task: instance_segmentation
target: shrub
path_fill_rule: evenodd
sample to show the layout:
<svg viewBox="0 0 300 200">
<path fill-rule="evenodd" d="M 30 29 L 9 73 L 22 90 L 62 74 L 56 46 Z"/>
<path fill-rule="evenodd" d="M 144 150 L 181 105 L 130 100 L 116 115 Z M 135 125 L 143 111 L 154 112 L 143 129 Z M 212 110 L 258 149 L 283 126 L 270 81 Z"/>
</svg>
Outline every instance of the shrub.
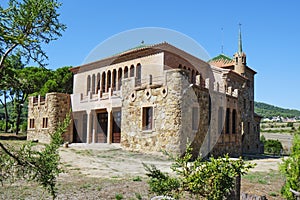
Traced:
<svg viewBox="0 0 300 200">
<path fill-rule="evenodd" d="M 122 200 L 123 199 L 123 195 L 121 194 L 116 194 L 115 196 L 116 200 Z"/>
<path fill-rule="evenodd" d="M 176 176 L 173 177 L 166 173 L 162 172 L 153 165 L 150 166 L 143 164 L 147 172 L 146 176 L 150 177 L 149 181 L 150 191 L 157 195 L 170 196 L 177 199 L 181 197 L 186 192 L 197 198 L 201 196 L 210 199 L 222 199 L 229 195 L 235 184 L 236 177 L 245 174 L 253 165 L 245 163 L 241 158 L 237 160 L 230 160 L 228 155 L 222 158 L 220 157 L 217 159 L 211 157 L 209 161 L 203 161 L 199 156 L 195 161 L 191 162 L 192 156 L 192 149 L 189 145 L 183 157 L 173 158 L 174 162 L 171 167 L 172 171 L 176 172 Z"/>
<path fill-rule="evenodd" d="M 288 199 L 296 199 L 290 191 L 290 189 L 296 190 L 296 191 L 300 192 L 300 141 L 300 136 L 299 134 L 295 134 L 293 140 L 293 144 L 291 149 L 291 153 L 289 158 L 283 160 L 283 162 L 280 166 L 280 170 L 281 172 L 285 177 L 286 178 L 285 183 L 281 190 L 281 193 Z"/>
<path fill-rule="evenodd" d="M 266 142 L 266 139 L 264 135 L 261 135 L 260 140 L 263 144 Z"/>
<path fill-rule="evenodd" d="M 287 127 L 293 127 L 294 123 L 292 122 L 288 122 L 287 125 Z"/>
<path fill-rule="evenodd" d="M 279 155 L 281 152 L 283 148 L 282 143 L 278 140 L 266 140 L 264 143 L 264 148 L 266 153 L 270 153 L 275 155 Z"/>
</svg>

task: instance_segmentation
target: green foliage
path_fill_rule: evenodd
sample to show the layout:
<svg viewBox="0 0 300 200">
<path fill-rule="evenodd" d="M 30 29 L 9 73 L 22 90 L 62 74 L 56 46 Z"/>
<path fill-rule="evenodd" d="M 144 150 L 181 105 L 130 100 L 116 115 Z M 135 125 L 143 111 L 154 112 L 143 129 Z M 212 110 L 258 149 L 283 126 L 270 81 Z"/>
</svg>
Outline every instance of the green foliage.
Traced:
<svg viewBox="0 0 300 200">
<path fill-rule="evenodd" d="M 135 193 L 135 195 L 136 199 L 141 200 L 142 200 L 142 195 L 139 193 Z"/>
<path fill-rule="evenodd" d="M 118 193 L 118 194 L 115 195 L 116 200 L 122 200 L 124 198 L 123 195 Z"/>
<path fill-rule="evenodd" d="M 73 81 L 72 73 L 69 71 L 70 67 L 63 67 L 53 71 L 42 68 L 37 67 L 15 68 L 6 67 L 4 71 L 8 73 L 7 75 L 3 76 L 0 86 L 0 97 L 1 95 L 1 88 L 4 94 L 12 94 L 10 101 L 5 104 L 6 108 L 10 114 L 8 124 L 13 125 L 15 130 L 19 130 L 19 125 L 27 121 L 27 97 L 30 95 L 36 95 L 40 94 L 43 96 L 49 92 L 59 92 L 72 93 Z M 5 103 L 1 102 L 0 112 L 3 116 L 5 112 L 4 104 Z M 21 127 L 22 130 L 26 130 L 25 127 Z"/>
<path fill-rule="evenodd" d="M 264 150 L 266 153 L 270 153 L 276 155 L 280 155 L 281 152 L 283 148 L 282 143 L 278 140 L 266 140 L 264 143 Z"/>
<path fill-rule="evenodd" d="M 300 192 L 300 136 L 299 134 L 295 134 L 293 140 L 293 145 L 291 149 L 291 153 L 289 157 L 287 159 L 283 159 L 283 163 L 280 165 L 280 169 L 281 173 L 285 176 L 286 180 L 284 185 L 281 190 L 281 193 L 288 199 L 296 199 L 290 191 L 290 189 L 296 190 L 296 191 Z"/>
<path fill-rule="evenodd" d="M 166 196 L 171 195 L 176 196 L 178 191 L 180 187 L 180 180 L 176 178 L 170 176 L 166 173 L 164 173 L 162 172 L 153 165 L 151 165 L 149 166 L 144 163 L 143 164 L 145 169 L 148 173 L 146 175 L 151 178 L 150 179 L 148 182 L 150 187 L 151 192 L 161 195 L 165 195 Z"/>
<path fill-rule="evenodd" d="M 266 139 L 264 135 L 261 135 L 260 140 L 263 144 L 264 143 L 266 142 Z"/>
<path fill-rule="evenodd" d="M 8 55 L 19 52 L 26 61 L 33 60 L 42 66 L 46 65 L 44 61 L 48 58 L 42 48 L 43 44 L 47 44 L 61 36 L 61 32 L 65 30 L 66 26 L 59 21 L 59 13 L 57 12 L 61 5 L 62 4 L 54 0 L 24 0 L 20 1 L 14 0 L 9 0 L 7 9 L 0 6 L 0 52 L 1 56 L 0 65 L 0 69 L 4 68 L 4 62 Z"/>
<path fill-rule="evenodd" d="M 294 123 L 292 122 L 288 122 L 287 125 L 287 127 L 294 127 Z"/>
<path fill-rule="evenodd" d="M 269 118 L 277 116 L 286 117 L 299 117 L 300 115 L 300 111 L 298 110 L 290 109 L 286 109 L 278 107 L 264 103 L 259 102 L 255 102 L 254 104 L 255 108 L 255 112 L 261 116 L 265 118 Z"/>
<path fill-rule="evenodd" d="M 245 174 L 253 165 L 245 163 L 241 158 L 237 160 L 230 160 L 228 155 L 222 158 L 220 157 L 217 159 L 211 157 L 209 161 L 202 161 L 199 156 L 195 161 L 191 162 L 192 156 L 192 149 L 189 145 L 183 157 L 176 157 L 171 168 L 177 175 L 173 177 L 160 171 L 153 165 L 150 166 L 143 164 L 147 173 L 146 175 L 150 178 L 148 183 L 152 192 L 158 195 L 171 196 L 177 199 L 186 191 L 196 198 L 201 196 L 210 199 L 222 199 L 226 197 L 234 187 L 236 177 Z"/>
<path fill-rule="evenodd" d="M 66 130 L 69 125 L 70 121 L 70 115 L 67 115 L 66 119 L 60 124 L 55 132 L 51 134 L 51 140 L 50 144 L 46 144 L 42 150 L 38 151 L 33 148 L 34 144 L 30 142 L 23 145 L 20 149 L 16 149 L 10 146 L 6 148 L 1 142 L 0 144 L 1 148 L 0 153 L 0 162 L 1 172 L 0 181 L 2 184 L 7 181 L 14 181 L 18 179 L 25 179 L 29 181 L 34 181 L 38 183 L 50 193 L 54 199 L 57 193 L 56 186 L 56 179 L 59 174 L 63 170 L 59 167 L 60 159 L 58 149 L 62 143 L 62 135 Z"/>
<path fill-rule="evenodd" d="M 141 177 L 139 176 L 137 176 L 133 178 L 133 181 L 138 182 L 142 181 Z"/>
</svg>

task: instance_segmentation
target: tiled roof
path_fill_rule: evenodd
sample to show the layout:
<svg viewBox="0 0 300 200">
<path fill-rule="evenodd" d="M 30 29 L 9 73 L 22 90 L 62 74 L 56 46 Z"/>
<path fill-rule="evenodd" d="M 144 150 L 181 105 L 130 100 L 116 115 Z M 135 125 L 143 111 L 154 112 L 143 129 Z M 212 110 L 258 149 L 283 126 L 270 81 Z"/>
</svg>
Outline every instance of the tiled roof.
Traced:
<svg viewBox="0 0 300 200">
<path fill-rule="evenodd" d="M 221 54 L 217 56 L 208 61 L 211 64 L 215 65 L 219 67 L 230 66 L 230 65 L 234 65 L 234 60 L 227 56 L 223 54 Z"/>
</svg>

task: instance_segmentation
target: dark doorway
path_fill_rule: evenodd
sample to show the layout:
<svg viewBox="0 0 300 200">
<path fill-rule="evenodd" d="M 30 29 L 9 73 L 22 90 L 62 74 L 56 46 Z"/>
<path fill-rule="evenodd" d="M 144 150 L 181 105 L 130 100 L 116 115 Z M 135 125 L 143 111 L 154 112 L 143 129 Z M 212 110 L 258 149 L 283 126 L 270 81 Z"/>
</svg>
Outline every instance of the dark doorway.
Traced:
<svg viewBox="0 0 300 200">
<path fill-rule="evenodd" d="M 98 113 L 97 116 L 98 123 L 97 124 L 97 130 L 95 136 L 95 143 L 107 143 L 107 136 L 108 120 L 108 113 Z"/>
<path fill-rule="evenodd" d="M 113 128 L 112 132 L 113 130 L 112 137 L 112 143 L 120 143 L 121 141 L 121 111 L 114 111 L 113 114 Z"/>
<path fill-rule="evenodd" d="M 81 137 L 81 142 L 86 143 L 87 141 L 87 127 L 88 129 L 87 124 L 87 114 L 84 114 L 83 117 L 82 132 L 81 136 L 80 139 Z"/>
<path fill-rule="evenodd" d="M 78 133 L 77 129 L 78 123 L 78 119 L 74 119 L 73 126 L 73 143 L 81 143 L 82 142 Z"/>
</svg>

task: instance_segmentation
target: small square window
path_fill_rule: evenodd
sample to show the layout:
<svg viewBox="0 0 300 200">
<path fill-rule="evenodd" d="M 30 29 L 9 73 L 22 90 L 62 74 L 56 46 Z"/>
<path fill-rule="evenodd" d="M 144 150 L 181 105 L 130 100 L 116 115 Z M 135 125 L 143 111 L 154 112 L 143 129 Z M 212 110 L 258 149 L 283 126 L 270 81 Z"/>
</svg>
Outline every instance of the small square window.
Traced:
<svg viewBox="0 0 300 200">
<path fill-rule="evenodd" d="M 145 130 L 152 130 L 153 126 L 153 107 L 143 107 L 142 112 L 142 129 Z"/>
<path fill-rule="evenodd" d="M 43 121 L 42 128 L 48 128 L 48 118 L 43 118 Z"/>
</svg>

